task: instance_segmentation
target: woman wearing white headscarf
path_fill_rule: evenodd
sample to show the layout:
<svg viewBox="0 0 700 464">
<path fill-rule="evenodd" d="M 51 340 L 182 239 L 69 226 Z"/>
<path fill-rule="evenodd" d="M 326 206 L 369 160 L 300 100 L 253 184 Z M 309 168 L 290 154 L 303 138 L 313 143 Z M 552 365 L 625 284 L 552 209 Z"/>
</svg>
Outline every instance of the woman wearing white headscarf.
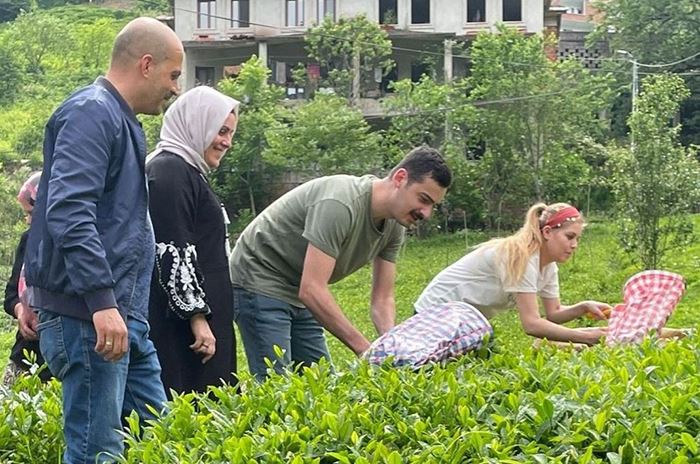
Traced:
<svg viewBox="0 0 700 464">
<path fill-rule="evenodd" d="M 146 166 L 150 196 L 149 205 L 156 240 L 157 254 L 149 304 L 149 322 L 151 326 L 151 338 L 155 344 L 162 369 L 162 380 L 169 395 L 171 389 L 179 393 L 192 391 L 203 392 L 210 385 L 236 382 L 235 336 L 233 330 L 232 291 L 227 267 L 225 212 L 207 180 L 208 173 L 217 167 L 230 145 L 237 126 L 239 102 L 203 85 L 181 95 L 166 112 L 156 150 L 147 157 Z"/>
</svg>

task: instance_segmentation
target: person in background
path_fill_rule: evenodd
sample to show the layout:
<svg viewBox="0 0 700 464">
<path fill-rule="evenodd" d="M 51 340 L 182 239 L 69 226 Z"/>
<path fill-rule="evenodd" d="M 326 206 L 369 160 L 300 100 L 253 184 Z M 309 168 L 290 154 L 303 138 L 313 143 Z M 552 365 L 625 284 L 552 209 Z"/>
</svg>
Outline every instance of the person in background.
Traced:
<svg viewBox="0 0 700 464">
<path fill-rule="evenodd" d="M 414 306 L 417 313 L 430 310 L 441 304 L 453 301 L 459 301 L 469 304 L 489 319 L 513 306 L 517 308 L 524 331 L 533 337 L 590 345 L 598 343 L 606 333 L 606 327 L 588 329 L 570 328 L 560 325 L 589 313 L 594 319 L 605 319 L 611 308 L 608 304 L 595 301 L 584 301 L 571 305 L 561 305 L 557 265 L 567 261 L 576 250 L 584 227 L 584 218 L 576 208 L 565 203 L 558 203 L 550 205 L 540 203 L 531 207 L 527 213 L 524 225 L 519 231 L 509 237 L 493 239 L 481 245 L 439 273 L 422 292 Z M 545 317 L 540 316 L 538 296 L 543 305 Z"/>
<path fill-rule="evenodd" d="M 423 146 L 413 149 L 386 177 L 337 175 L 314 179 L 292 190 L 271 204 L 247 226 L 235 245 L 230 261 L 230 270 L 234 288 L 234 307 L 250 370 L 261 381 L 267 376 L 267 359 L 271 360 L 277 373 L 292 365 L 309 365 L 329 356 L 323 330 L 327 329 L 357 355 L 362 355 L 370 346 L 369 341 L 347 318 L 331 293 L 329 285 L 342 279 L 369 263 L 373 264 L 370 310 L 374 325 L 380 336 L 395 325 L 394 289 L 397 257 L 407 227 L 412 227 L 420 220 L 429 218 L 435 204 L 441 202 L 452 179 L 451 172 L 438 150 Z M 275 352 L 275 345 L 285 352 L 281 359 Z"/>
<path fill-rule="evenodd" d="M 23 303 L 22 299 L 26 286 L 23 265 L 27 238 L 29 234 L 28 228 L 21 236 L 15 253 L 15 257 L 10 277 L 6 285 L 5 291 L 4 308 L 6 313 L 14 318 L 18 319 L 18 330 L 11 350 L 8 364 L 4 375 L 3 384 L 8 385 L 12 384 L 19 375 L 30 370 L 31 365 L 29 361 L 39 366 L 44 365 L 44 360 L 41 356 L 36 328 L 36 319 L 24 317 L 23 312 L 31 312 L 30 308 Z M 31 217 L 36 199 L 37 189 L 41 173 L 35 171 L 21 186 L 17 199 L 24 212 L 27 225 L 31 225 Z M 45 368 L 38 373 L 42 381 L 48 381 L 52 376 L 49 369 Z M 29 357 L 25 356 L 25 350 Z"/>
<path fill-rule="evenodd" d="M 164 117 L 160 141 L 155 150 L 147 159 L 146 169 L 150 196 L 149 202 L 156 242 L 156 265 L 152 280 L 149 307 L 149 322 L 151 326 L 151 338 L 156 346 L 162 369 L 161 378 L 168 394 L 171 389 L 179 393 L 192 391 L 203 392 L 211 385 L 236 382 L 236 361 L 235 338 L 233 326 L 233 304 L 226 249 L 226 229 L 223 209 L 207 178 L 211 170 L 216 169 L 229 148 L 237 126 L 239 102 L 209 87 L 199 86 L 183 94 L 170 107 Z"/>
<path fill-rule="evenodd" d="M 115 39 L 109 68 L 105 76 L 77 91 L 62 103 L 46 124 L 43 153 L 44 164 L 25 256 L 28 305 L 39 314 L 37 328 L 41 351 L 51 371 L 62 382 L 63 430 L 66 447 L 62 463 L 67 464 L 112 462 L 123 452 L 122 419 L 134 410 L 142 420 L 154 417 L 148 406 L 160 411 L 166 399 L 160 376 L 160 367 L 153 343 L 148 338 L 148 297 L 155 256 L 155 243 L 148 213 L 148 195 L 145 174 L 146 139 L 137 114 L 159 114 L 174 95 L 178 95 L 184 48 L 174 31 L 153 18 L 137 18 L 128 23 Z"/>
</svg>

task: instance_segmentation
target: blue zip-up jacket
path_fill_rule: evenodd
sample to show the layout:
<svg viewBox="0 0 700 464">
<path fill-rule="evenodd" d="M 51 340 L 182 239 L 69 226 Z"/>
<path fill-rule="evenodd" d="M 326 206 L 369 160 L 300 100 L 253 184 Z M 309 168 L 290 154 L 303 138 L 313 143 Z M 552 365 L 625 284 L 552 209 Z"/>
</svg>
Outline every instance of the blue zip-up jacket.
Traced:
<svg viewBox="0 0 700 464">
<path fill-rule="evenodd" d="M 148 194 L 145 179 L 145 165 L 146 145 L 143 130 L 130 107 L 108 80 L 99 77 L 95 83 L 74 93 L 54 113 L 46 125 L 43 150 L 44 162 L 25 258 L 28 301 L 31 307 L 91 321 L 93 312 L 116 306 L 124 318 L 136 308 L 147 308 L 147 302 L 133 301 L 140 270 L 152 271 L 152 264 L 140 262 L 144 254 L 144 234 L 151 230 L 147 217 Z"/>
</svg>

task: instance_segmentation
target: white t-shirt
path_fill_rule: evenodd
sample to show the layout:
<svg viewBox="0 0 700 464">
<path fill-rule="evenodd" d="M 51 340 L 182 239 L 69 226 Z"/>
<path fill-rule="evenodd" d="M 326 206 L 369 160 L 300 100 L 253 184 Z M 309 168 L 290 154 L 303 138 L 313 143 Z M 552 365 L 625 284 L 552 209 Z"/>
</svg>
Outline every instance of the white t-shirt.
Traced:
<svg viewBox="0 0 700 464">
<path fill-rule="evenodd" d="M 505 261 L 497 255 L 495 246 L 483 246 L 469 253 L 439 273 L 424 290 L 414 305 L 416 313 L 438 304 L 453 301 L 461 301 L 475 306 L 486 318 L 490 319 L 514 304 L 513 293 L 534 293 L 543 298 L 559 298 L 558 269 L 556 263 L 547 264 L 540 273 L 539 264 L 539 253 L 533 254 L 529 260 L 522 278 L 514 285 L 506 285 Z"/>
</svg>

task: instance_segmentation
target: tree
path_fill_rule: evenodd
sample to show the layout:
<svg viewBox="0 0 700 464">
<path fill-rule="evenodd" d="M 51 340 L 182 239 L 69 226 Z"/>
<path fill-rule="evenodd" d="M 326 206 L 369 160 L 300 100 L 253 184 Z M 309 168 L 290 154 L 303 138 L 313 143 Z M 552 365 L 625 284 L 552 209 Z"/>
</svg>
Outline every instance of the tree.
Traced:
<svg viewBox="0 0 700 464">
<path fill-rule="evenodd" d="M 391 42 L 388 38 L 386 32 L 380 28 L 378 24 L 368 20 L 364 15 L 351 18 L 342 17 L 336 21 L 327 16 L 320 25 L 308 30 L 306 37 L 306 49 L 309 57 L 317 61 L 320 66 L 327 72 L 327 77 L 321 79 L 318 85 L 322 87 L 331 87 L 338 95 L 350 97 L 352 93 L 353 69 L 353 58 L 359 56 L 361 82 L 361 92 L 365 94 L 367 90 L 376 89 L 378 85 L 375 78 L 376 69 L 382 78 L 395 65 L 391 57 Z"/>
<path fill-rule="evenodd" d="M 552 200 L 545 181 L 547 158 L 558 155 L 561 161 L 567 161 L 566 157 L 559 156 L 575 147 L 578 140 L 588 136 L 599 137 L 603 132 L 603 125 L 598 114 L 608 106 L 612 95 L 609 76 L 603 75 L 590 75 L 576 60 L 550 61 L 544 52 L 552 39 L 535 36 L 526 37 L 515 30 L 501 26 L 497 34 L 483 33 L 478 35 L 471 49 L 472 74 L 464 83 L 465 92 L 469 92 L 469 99 L 478 109 L 472 123 L 474 142 L 485 142 L 487 162 L 483 163 L 482 180 L 483 186 L 489 193 L 487 197 L 488 210 L 493 221 L 502 219 L 504 212 L 511 212 L 519 219 L 522 210 L 535 200 Z M 523 181 L 526 185 L 513 185 L 516 180 Z"/>
<path fill-rule="evenodd" d="M 425 144 L 435 147 L 441 147 L 447 139 L 446 129 L 447 123 L 452 124 L 450 137 L 457 138 L 461 136 L 459 123 L 464 121 L 466 112 L 473 112 L 473 108 L 467 105 L 466 97 L 451 85 L 438 83 L 429 77 L 424 75 L 416 84 L 409 79 L 405 79 L 392 83 L 393 95 L 383 101 L 383 106 L 391 117 L 391 125 L 387 133 L 387 137 L 397 149 L 397 156 L 401 156 L 406 150 L 421 144 Z"/>
<path fill-rule="evenodd" d="M 425 75 L 416 83 L 406 79 L 392 83 L 393 96 L 384 100 L 383 104 L 391 118 L 391 124 L 384 137 L 390 158 L 385 161 L 385 165 L 392 166 L 409 150 L 416 146 L 423 144 L 438 148 L 446 159 L 453 172 L 453 181 L 440 211 L 452 216 L 459 210 L 458 216 L 470 224 L 481 224 L 483 213 L 483 199 L 476 184 L 475 163 L 468 159 L 469 150 L 468 143 L 469 122 L 474 118 L 475 108 L 468 104 L 465 93 L 459 86 L 439 83 Z"/>
<path fill-rule="evenodd" d="M 595 32 L 588 37 L 591 42 L 608 39 L 613 49 L 630 51 L 636 61 L 647 64 L 670 63 L 695 55 L 700 49 L 700 4 L 695 0 L 602 0 L 595 3 L 595 7 L 600 10 L 600 21 Z M 700 92 L 700 76 L 691 72 L 700 68 L 700 55 L 692 59 L 670 67 L 664 67 L 663 71 L 692 74 L 684 76 L 692 96 L 684 101 L 680 108 L 682 123 L 681 140 L 685 145 L 700 144 L 700 100 L 697 96 Z M 641 67 L 640 72 L 656 72 L 660 69 Z M 628 114 L 629 104 L 621 110 Z"/>
<path fill-rule="evenodd" d="M 228 207 L 235 211 L 248 210 L 254 217 L 262 207 L 271 200 L 269 186 L 270 180 L 280 172 L 281 167 L 268 162 L 263 156 L 266 145 L 266 132 L 280 128 L 278 103 L 284 93 L 282 89 L 267 82 L 271 71 L 254 55 L 242 66 L 240 74 L 234 79 L 227 79 L 219 82 L 219 90 L 241 102 L 240 117 L 232 148 L 212 177 L 214 186 Z"/>
<path fill-rule="evenodd" d="M 112 46 L 117 33 L 122 24 L 111 18 L 98 18 L 94 23 L 86 25 L 76 29 L 75 34 L 76 47 L 75 51 L 77 55 L 81 66 L 92 74 L 98 74 L 106 71 L 109 64 Z"/>
<path fill-rule="evenodd" d="M 0 74 L 2 78 L 0 81 L 0 105 L 7 105 L 13 102 L 18 96 L 18 92 L 23 80 L 22 68 L 17 59 L 4 47 L 0 47 Z"/>
<path fill-rule="evenodd" d="M 43 75 L 50 61 L 57 61 L 61 66 L 66 63 L 71 41 L 68 26 L 57 18 L 48 13 L 39 11 L 22 14 L 4 31 L 5 38 L 4 43 L 8 45 L 24 66 L 28 74 Z"/>
<path fill-rule="evenodd" d="M 597 30 L 590 40 L 599 40 L 604 37 L 608 37 L 615 49 L 622 49 L 632 52 L 636 59 L 642 62 L 671 62 L 695 54 L 700 48 L 700 7 L 696 0 L 600 0 L 594 5 L 600 12 Z M 611 35 L 608 31 L 614 31 Z"/>
<path fill-rule="evenodd" d="M 292 112 L 287 126 L 267 132 L 268 147 L 263 156 L 269 160 L 276 160 L 274 164 L 286 164 L 287 168 L 299 173 L 315 177 L 336 174 L 363 174 L 381 167 L 381 160 L 379 156 L 379 136 L 371 131 L 360 111 L 349 107 L 346 99 L 338 96 L 317 94 L 315 98 Z"/>
<path fill-rule="evenodd" d="M 622 245 L 635 256 L 645 269 L 659 268 L 667 251 L 688 243 L 693 236 L 693 224 L 689 214 L 700 198 L 700 166 L 693 151 L 678 144 L 679 125 L 671 126 L 670 122 L 683 100 L 690 94 L 680 77 L 668 75 L 655 75 L 645 78 L 636 109 L 628 119 L 635 145 L 631 150 L 619 149 L 614 152 L 613 163 L 613 186 L 618 205 Z"/>
</svg>

